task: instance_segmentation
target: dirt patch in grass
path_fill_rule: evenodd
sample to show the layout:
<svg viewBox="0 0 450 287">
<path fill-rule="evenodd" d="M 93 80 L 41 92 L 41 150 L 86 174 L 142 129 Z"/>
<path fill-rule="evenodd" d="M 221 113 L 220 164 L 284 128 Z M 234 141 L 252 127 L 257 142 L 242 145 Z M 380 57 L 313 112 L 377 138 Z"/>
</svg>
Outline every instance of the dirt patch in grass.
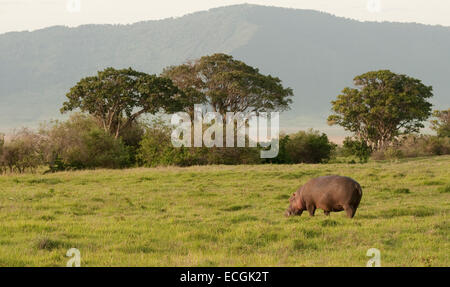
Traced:
<svg viewBox="0 0 450 287">
<path fill-rule="evenodd" d="M 398 194 L 409 194 L 411 193 L 409 189 L 407 188 L 400 188 L 393 190 L 393 193 Z"/>
<path fill-rule="evenodd" d="M 237 211 L 245 209 L 251 208 L 251 205 L 233 205 L 235 206 L 231 206 L 227 208 L 222 209 L 220 210 L 230 212 L 234 211 Z"/>
<path fill-rule="evenodd" d="M 43 237 L 35 240 L 34 247 L 39 250 L 45 250 L 50 251 L 56 249 L 63 248 L 67 248 L 68 245 L 65 242 L 58 240 L 51 239 L 47 237 Z"/>
<path fill-rule="evenodd" d="M 256 221 L 259 219 L 255 216 L 253 216 L 245 214 L 241 214 L 241 215 L 236 216 L 231 219 L 232 224 L 233 223 L 237 223 L 251 221 Z"/>
<path fill-rule="evenodd" d="M 436 211 L 438 210 L 427 207 L 421 206 L 415 206 L 417 207 L 398 208 L 382 211 L 378 213 L 378 217 L 383 218 L 389 218 L 405 216 L 425 217 L 434 215 L 438 212 Z"/>
<path fill-rule="evenodd" d="M 450 184 L 443 187 L 441 187 L 437 190 L 441 193 L 450 193 Z"/>
<path fill-rule="evenodd" d="M 315 250 L 318 248 L 316 244 L 311 242 L 310 242 L 303 240 L 297 239 L 293 241 L 292 245 L 292 249 L 295 251 L 314 250 Z"/>
<path fill-rule="evenodd" d="M 24 181 L 26 183 L 30 185 L 45 184 L 50 185 L 54 185 L 59 184 L 65 182 L 60 179 L 56 178 L 41 178 L 37 179 L 33 179 Z"/>
<path fill-rule="evenodd" d="M 328 219 L 323 221 L 320 224 L 321 226 L 326 227 L 331 227 L 338 226 L 340 223 L 336 221 Z"/>
</svg>

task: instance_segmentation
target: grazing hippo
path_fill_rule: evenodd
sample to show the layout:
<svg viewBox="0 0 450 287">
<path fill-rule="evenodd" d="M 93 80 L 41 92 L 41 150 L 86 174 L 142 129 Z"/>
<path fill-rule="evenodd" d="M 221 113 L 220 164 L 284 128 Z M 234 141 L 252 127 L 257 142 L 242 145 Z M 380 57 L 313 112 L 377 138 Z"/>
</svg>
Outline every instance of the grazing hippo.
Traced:
<svg viewBox="0 0 450 287">
<path fill-rule="evenodd" d="M 317 207 L 324 210 L 325 215 L 329 216 L 330 212 L 337 212 L 345 210 L 349 218 L 353 218 L 355 214 L 362 197 L 362 190 L 360 185 L 354 180 L 348 177 L 336 176 L 323 176 L 311 180 L 297 190 L 289 199 L 290 203 L 288 210 L 286 212 L 286 216 L 297 215 L 301 215 L 304 210 L 308 210 L 310 215 L 313 216 Z"/>
</svg>

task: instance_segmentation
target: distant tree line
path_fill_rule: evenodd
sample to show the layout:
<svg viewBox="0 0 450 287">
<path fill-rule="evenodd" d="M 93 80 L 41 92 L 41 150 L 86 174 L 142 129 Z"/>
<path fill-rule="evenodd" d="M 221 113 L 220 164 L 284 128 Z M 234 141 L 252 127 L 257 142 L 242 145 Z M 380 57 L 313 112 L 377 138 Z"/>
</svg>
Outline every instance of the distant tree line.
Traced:
<svg viewBox="0 0 450 287">
<path fill-rule="evenodd" d="M 226 118 L 227 112 L 255 113 L 287 110 L 292 100 L 293 90 L 283 86 L 279 78 L 262 74 L 255 68 L 224 54 L 214 54 L 181 65 L 165 68 L 161 75 L 151 75 L 129 69 L 117 70 L 110 67 L 93 76 L 81 79 L 67 94 L 67 100 L 61 109 L 61 113 L 74 112 L 67 121 L 54 121 L 43 125 L 36 131 L 25 129 L 16 131 L 7 137 L 0 135 L 0 173 L 34 171 L 43 166 L 48 166 L 47 172 L 83 169 L 170 165 L 182 166 L 220 164 L 277 164 L 320 163 L 332 161 L 339 157 L 353 157 L 364 163 L 370 158 L 379 159 L 446 154 L 450 154 L 450 111 L 434 111 L 432 125 L 438 136 L 418 135 L 418 131 L 432 114 L 429 99 L 432 95 L 432 88 L 424 85 L 419 80 L 385 70 L 366 73 L 354 79 L 355 88 L 345 88 L 332 104 L 333 113 L 328 119 L 329 124 L 342 126 L 354 135 L 345 139 L 341 147 L 330 142 L 326 134 L 311 130 L 280 136 L 278 157 L 271 159 L 261 159 L 259 151 L 264 147 L 212 148 L 174 147 L 171 142 L 172 127 L 159 116 L 147 121 L 141 116 L 184 111 L 194 118 L 194 104 L 202 104 Z"/>
<path fill-rule="evenodd" d="M 328 140 L 326 135 L 312 130 L 282 137 L 280 143 L 280 155 L 273 160 L 261 159 L 259 150 L 263 147 L 255 148 L 245 147 L 239 148 L 173 147 L 171 140 L 171 127 L 164 121 L 158 118 L 148 122 L 137 121 L 117 138 L 107 132 L 99 126 L 97 120 L 91 115 L 79 113 L 74 113 L 67 121 L 55 121 L 42 126 L 37 132 L 25 129 L 14 132 L 11 138 L 6 142 L 0 141 L 0 172 L 15 172 L 36 171 L 40 166 L 48 165 L 47 172 L 100 168 L 123 168 L 137 166 L 153 167 L 170 165 L 179 166 L 222 164 L 226 165 L 249 164 L 278 163 L 317 163 L 329 161 L 336 146 Z"/>
</svg>

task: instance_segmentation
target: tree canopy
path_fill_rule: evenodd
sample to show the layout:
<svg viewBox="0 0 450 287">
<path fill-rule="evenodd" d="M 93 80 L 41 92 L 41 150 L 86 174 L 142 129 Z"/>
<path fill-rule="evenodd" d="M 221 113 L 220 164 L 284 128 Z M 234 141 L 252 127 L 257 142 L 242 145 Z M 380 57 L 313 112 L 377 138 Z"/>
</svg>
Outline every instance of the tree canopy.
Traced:
<svg viewBox="0 0 450 287">
<path fill-rule="evenodd" d="M 209 56 L 205 56 L 197 60 L 183 64 L 179 66 L 173 66 L 165 69 L 162 75 L 171 79 L 179 88 L 183 89 L 186 93 L 195 94 L 195 98 L 191 97 L 191 99 L 197 100 L 196 104 L 209 104 L 215 112 L 218 112 L 225 117 L 227 112 L 257 112 L 280 111 L 288 109 L 289 105 L 292 101 L 293 92 L 291 88 L 284 88 L 279 78 L 268 75 L 261 74 L 258 69 L 250 66 L 241 61 L 235 60 L 232 56 L 224 54 L 216 54 Z"/>
<path fill-rule="evenodd" d="M 424 85 L 420 80 L 404 75 L 394 73 L 388 70 L 381 70 L 369 72 L 354 78 L 355 88 L 346 87 L 332 104 L 333 114 L 329 116 L 328 121 L 330 125 L 339 125 L 354 133 L 357 138 L 368 143 L 373 150 L 382 149 L 391 143 L 393 139 L 399 135 L 418 131 L 424 127 L 423 123 L 431 114 L 432 104 L 426 100 L 433 96 L 432 87 Z"/>
<path fill-rule="evenodd" d="M 64 102 L 61 112 L 64 113 L 79 108 L 82 112 L 86 112 L 94 116 L 104 130 L 117 138 L 124 129 L 129 126 L 141 115 L 145 113 L 149 113 L 153 114 L 160 111 L 171 112 L 176 112 L 183 109 L 184 95 L 172 82 L 170 79 L 135 71 L 132 68 L 117 70 L 113 68 L 108 68 L 103 71 L 99 71 L 97 75 L 81 79 L 70 91 L 66 96 L 69 100 Z"/>
<path fill-rule="evenodd" d="M 162 76 L 171 79 L 175 85 L 183 91 L 186 96 L 184 104 L 186 113 L 187 111 L 193 119 L 194 111 L 194 105 L 199 104 L 203 104 L 207 103 L 207 99 L 205 94 L 203 93 L 204 87 L 204 83 L 198 75 L 196 71 L 197 68 L 194 62 L 188 62 L 179 66 L 174 66 L 164 69 Z"/>
</svg>

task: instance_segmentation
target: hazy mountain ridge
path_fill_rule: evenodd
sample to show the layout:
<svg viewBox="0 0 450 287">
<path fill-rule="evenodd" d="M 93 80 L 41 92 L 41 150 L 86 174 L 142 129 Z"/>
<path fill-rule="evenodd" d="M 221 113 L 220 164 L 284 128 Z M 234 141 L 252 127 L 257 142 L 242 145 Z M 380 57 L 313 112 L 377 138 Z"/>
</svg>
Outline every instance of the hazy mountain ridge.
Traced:
<svg viewBox="0 0 450 287">
<path fill-rule="evenodd" d="M 16 32 L 0 35 L 0 128 L 20 126 L 59 116 L 58 110 L 68 89 L 80 79 L 108 66 L 119 68 L 128 67 L 151 73 L 160 73 L 165 66 L 176 64 L 208 54 L 219 52 L 229 53 L 267 73 L 280 77 L 286 86 L 293 87 L 295 94 L 295 100 L 291 110 L 282 117 L 283 126 L 326 128 L 325 120 L 330 108 L 330 103 L 344 86 L 350 85 L 354 76 L 370 70 L 387 68 L 419 78 L 435 89 L 434 103 L 440 108 L 447 108 L 450 103 L 450 52 L 450 27 L 411 24 L 360 22 L 310 10 L 300 10 L 248 5 L 238 5 L 190 14 L 180 18 L 141 22 L 130 25 L 86 25 L 75 28 L 52 27 L 32 32 Z"/>
</svg>

